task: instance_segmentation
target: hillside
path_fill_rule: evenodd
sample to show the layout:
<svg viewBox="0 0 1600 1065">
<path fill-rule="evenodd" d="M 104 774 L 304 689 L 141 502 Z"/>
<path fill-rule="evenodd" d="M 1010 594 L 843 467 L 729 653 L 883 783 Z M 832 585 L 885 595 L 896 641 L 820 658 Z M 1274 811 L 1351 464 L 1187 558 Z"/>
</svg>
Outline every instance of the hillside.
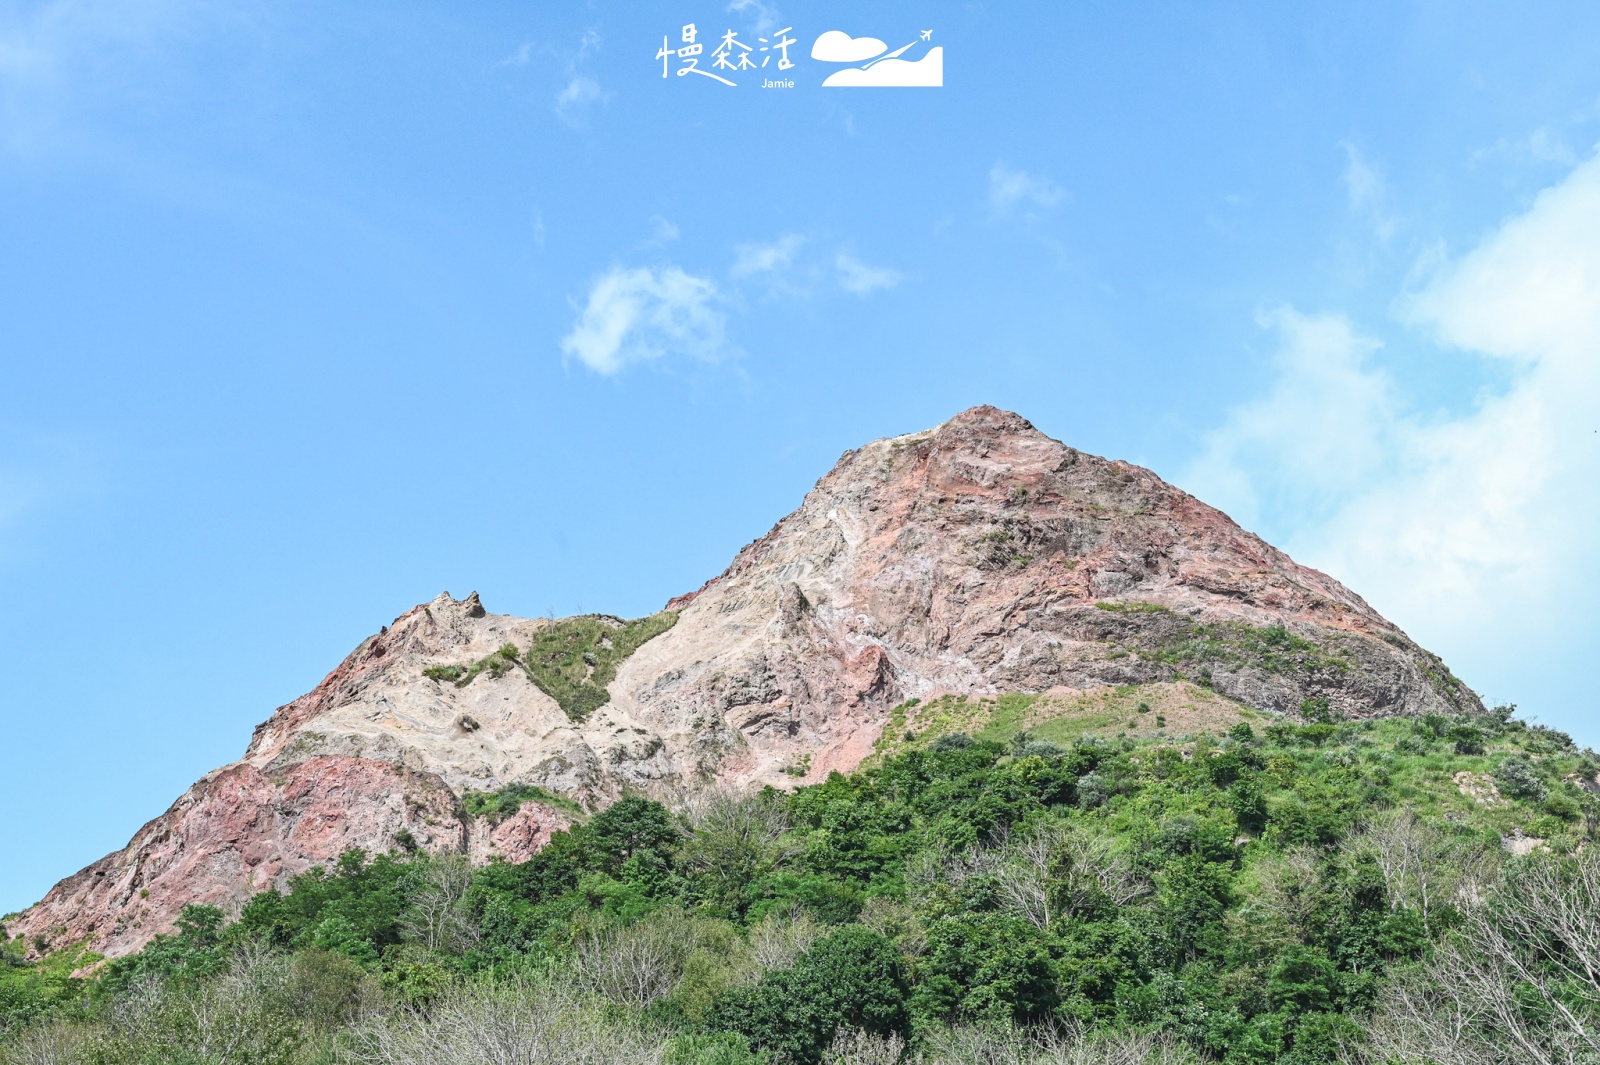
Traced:
<svg viewBox="0 0 1600 1065">
<path fill-rule="evenodd" d="M 1194 734 L 1053 743 L 1022 729 L 1038 698 L 940 699 L 927 735 L 855 772 L 786 792 L 707 792 L 678 813 L 636 796 L 583 816 L 527 860 L 472 868 L 461 854 L 347 854 L 248 901 L 235 921 L 213 907 L 187 907 L 176 932 L 79 980 L 69 974 L 96 959 L 75 946 L 29 965 L 19 940 L 0 952 L 0 1064 L 214 1062 L 436 1065 L 501 1062 L 667 1065 L 965 1065 L 974 1061 L 1026 1065 L 1324 1065 L 1589 1061 L 1600 1010 L 1600 871 L 1597 757 L 1559 733 L 1518 722 L 1507 708 L 1471 715 L 1292 723 L 1236 707 Z M 1121 704 L 1069 699 L 1054 727 L 1123 725 Z M 940 730 L 936 720 L 982 723 L 984 739 Z M 522 801 L 510 793 L 484 812 L 503 819 Z"/>
<path fill-rule="evenodd" d="M 738 554 L 725 572 L 648 618 L 527 619 L 487 613 L 476 594 L 418 605 L 362 644 L 311 692 L 278 710 L 258 728 L 242 760 L 208 774 L 122 849 L 61 882 L 37 905 L 7 922 L 13 933 L 47 950 L 80 943 L 110 958 L 134 952 L 195 902 L 233 913 L 250 897 L 355 848 L 526 861 L 578 818 L 634 794 L 676 805 L 709 788 L 797 787 L 906 751 L 958 727 L 995 735 L 1014 717 L 1042 736 L 1154 736 L 1276 716 L 1320 720 L 1482 713 L 1482 705 L 1440 662 L 1335 580 L 1299 564 L 1199 501 L 1131 464 L 1096 458 L 1046 437 L 1017 415 L 979 406 L 933 429 L 848 451 L 794 512 Z"/>
</svg>

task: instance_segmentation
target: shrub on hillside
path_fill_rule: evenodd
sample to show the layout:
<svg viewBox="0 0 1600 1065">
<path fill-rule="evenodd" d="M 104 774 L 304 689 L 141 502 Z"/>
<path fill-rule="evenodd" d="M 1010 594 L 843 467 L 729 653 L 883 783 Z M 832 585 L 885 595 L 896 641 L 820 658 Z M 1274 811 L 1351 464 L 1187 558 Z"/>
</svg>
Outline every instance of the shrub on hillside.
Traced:
<svg viewBox="0 0 1600 1065">
<path fill-rule="evenodd" d="M 1541 802 L 1546 798 L 1547 787 L 1532 763 L 1525 757 L 1514 755 L 1505 758 L 1495 770 L 1494 776 L 1501 792 L 1509 797 Z"/>
<path fill-rule="evenodd" d="M 839 1029 L 858 1030 L 877 1035 L 908 1033 L 909 1017 L 906 1006 L 908 993 L 899 953 L 880 933 L 860 925 L 842 927 L 819 940 L 788 970 L 769 972 L 757 986 L 733 990 L 718 1001 L 713 1010 L 714 1026 L 746 1035 L 752 1045 L 797 1065 L 817 1065 Z"/>
</svg>

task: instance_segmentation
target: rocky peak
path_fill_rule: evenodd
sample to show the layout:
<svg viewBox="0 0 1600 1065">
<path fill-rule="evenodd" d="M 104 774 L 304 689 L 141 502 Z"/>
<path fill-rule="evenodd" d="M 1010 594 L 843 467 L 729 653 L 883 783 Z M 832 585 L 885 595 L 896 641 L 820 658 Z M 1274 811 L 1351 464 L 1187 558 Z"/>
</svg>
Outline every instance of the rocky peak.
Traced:
<svg viewBox="0 0 1600 1065">
<path fill-rule="evenodd" d="M 232 905 L 352 846 L 379 851 L 405 845 L 515 858 L 542 844 L 566 816 L 558 806 L 530 803 L 502 826 L 469 816 L 461 797 L 518 785 L 594 810 L 630 790 L 672 801 L 701 786 L 789 786 L 855 767 L 894 738 L 884 732 L 907 701 L 1039 692 L 1061 700 L 1136 687 L 1162 706 L 1220 705 L 1270 713 L 1366 716 L 1482 709 L 1445 667 L 1336 580 L 1300 565 L 1223 515 L 1140 467 L 1083 453 L 1045 436 L 1019 415 L 980 405 L 934 428 L 847 451 L 794 512 L 738 553 L 725 571 L 651 619 L 530 619 L 487 613 L 476 592 L 459 601 L 446 594 L 408 611 L 359 646 L 311 692 L 279 709 L 257 730 L 242 760 L 208 775 L 122 850 L 67 880 L 11 925 L 13 931 L 125 954 L 165 928 L 187 900 Z"/>
</svg>

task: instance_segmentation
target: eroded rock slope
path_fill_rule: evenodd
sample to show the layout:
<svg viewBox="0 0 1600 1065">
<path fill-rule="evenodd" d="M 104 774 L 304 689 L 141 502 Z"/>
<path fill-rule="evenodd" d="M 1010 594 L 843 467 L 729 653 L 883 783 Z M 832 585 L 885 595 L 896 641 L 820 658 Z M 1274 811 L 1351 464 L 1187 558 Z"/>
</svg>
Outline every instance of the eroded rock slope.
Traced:
<svg viewBox="0 0 1600 1065">
<path fill-rule="evenodd" d="M 363 643 L 313 691 L 280 709 L 258 729 L 243 759 L 206 776 L 122 849 L 64 881 L 7 927 L 57 945 L 84 939 L 109 956 L 136 950 L 191 901 L 230 907 L 354 846 L 377 852 L 401 846 L 522 860 L 570 821 L 561 799 L 592 810 L 631 790 L 672 800 L 699 786 L 791 785 L 855 767 L 871 753 L 892 707 L 909 697 L 1103 687 L 1188 679 L 1261 710 L 1369 716 L 1482 709 L 1444 665 L 1334 579 L 1305 567 L 1146 469 L 1084 454 L 1047 437 L 1017 415 L 980 406 L 926 432 L 876 442 L 845 454 L 802 504 L 698 591 L 678 598 L 644 630 L 607 618 L 553 621 L 489 614 L 474 595 L 421 604 Z M 554 801 L 527 801 L 502 820 L 473 815 L 463 797 L 519 786 L 541 789 Z"/>
</svg>

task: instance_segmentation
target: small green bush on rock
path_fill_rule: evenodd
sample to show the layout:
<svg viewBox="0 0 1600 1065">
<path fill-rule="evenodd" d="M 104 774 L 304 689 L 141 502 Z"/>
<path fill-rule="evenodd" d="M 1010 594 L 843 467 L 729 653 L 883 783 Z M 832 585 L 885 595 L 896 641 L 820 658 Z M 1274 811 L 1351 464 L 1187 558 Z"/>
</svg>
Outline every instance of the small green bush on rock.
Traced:
<svg viewBox="0 0 1600 1065">
<path fill-rule="evenodd" d="M 1518 754 L 1504 759 L 1495 770 L 1495 778 L 1501 792 L 1509 797 L 1541 802 L 1545 799 L 1547 792 L 1546 785 L 1531 762 Z"/>
</svg>

